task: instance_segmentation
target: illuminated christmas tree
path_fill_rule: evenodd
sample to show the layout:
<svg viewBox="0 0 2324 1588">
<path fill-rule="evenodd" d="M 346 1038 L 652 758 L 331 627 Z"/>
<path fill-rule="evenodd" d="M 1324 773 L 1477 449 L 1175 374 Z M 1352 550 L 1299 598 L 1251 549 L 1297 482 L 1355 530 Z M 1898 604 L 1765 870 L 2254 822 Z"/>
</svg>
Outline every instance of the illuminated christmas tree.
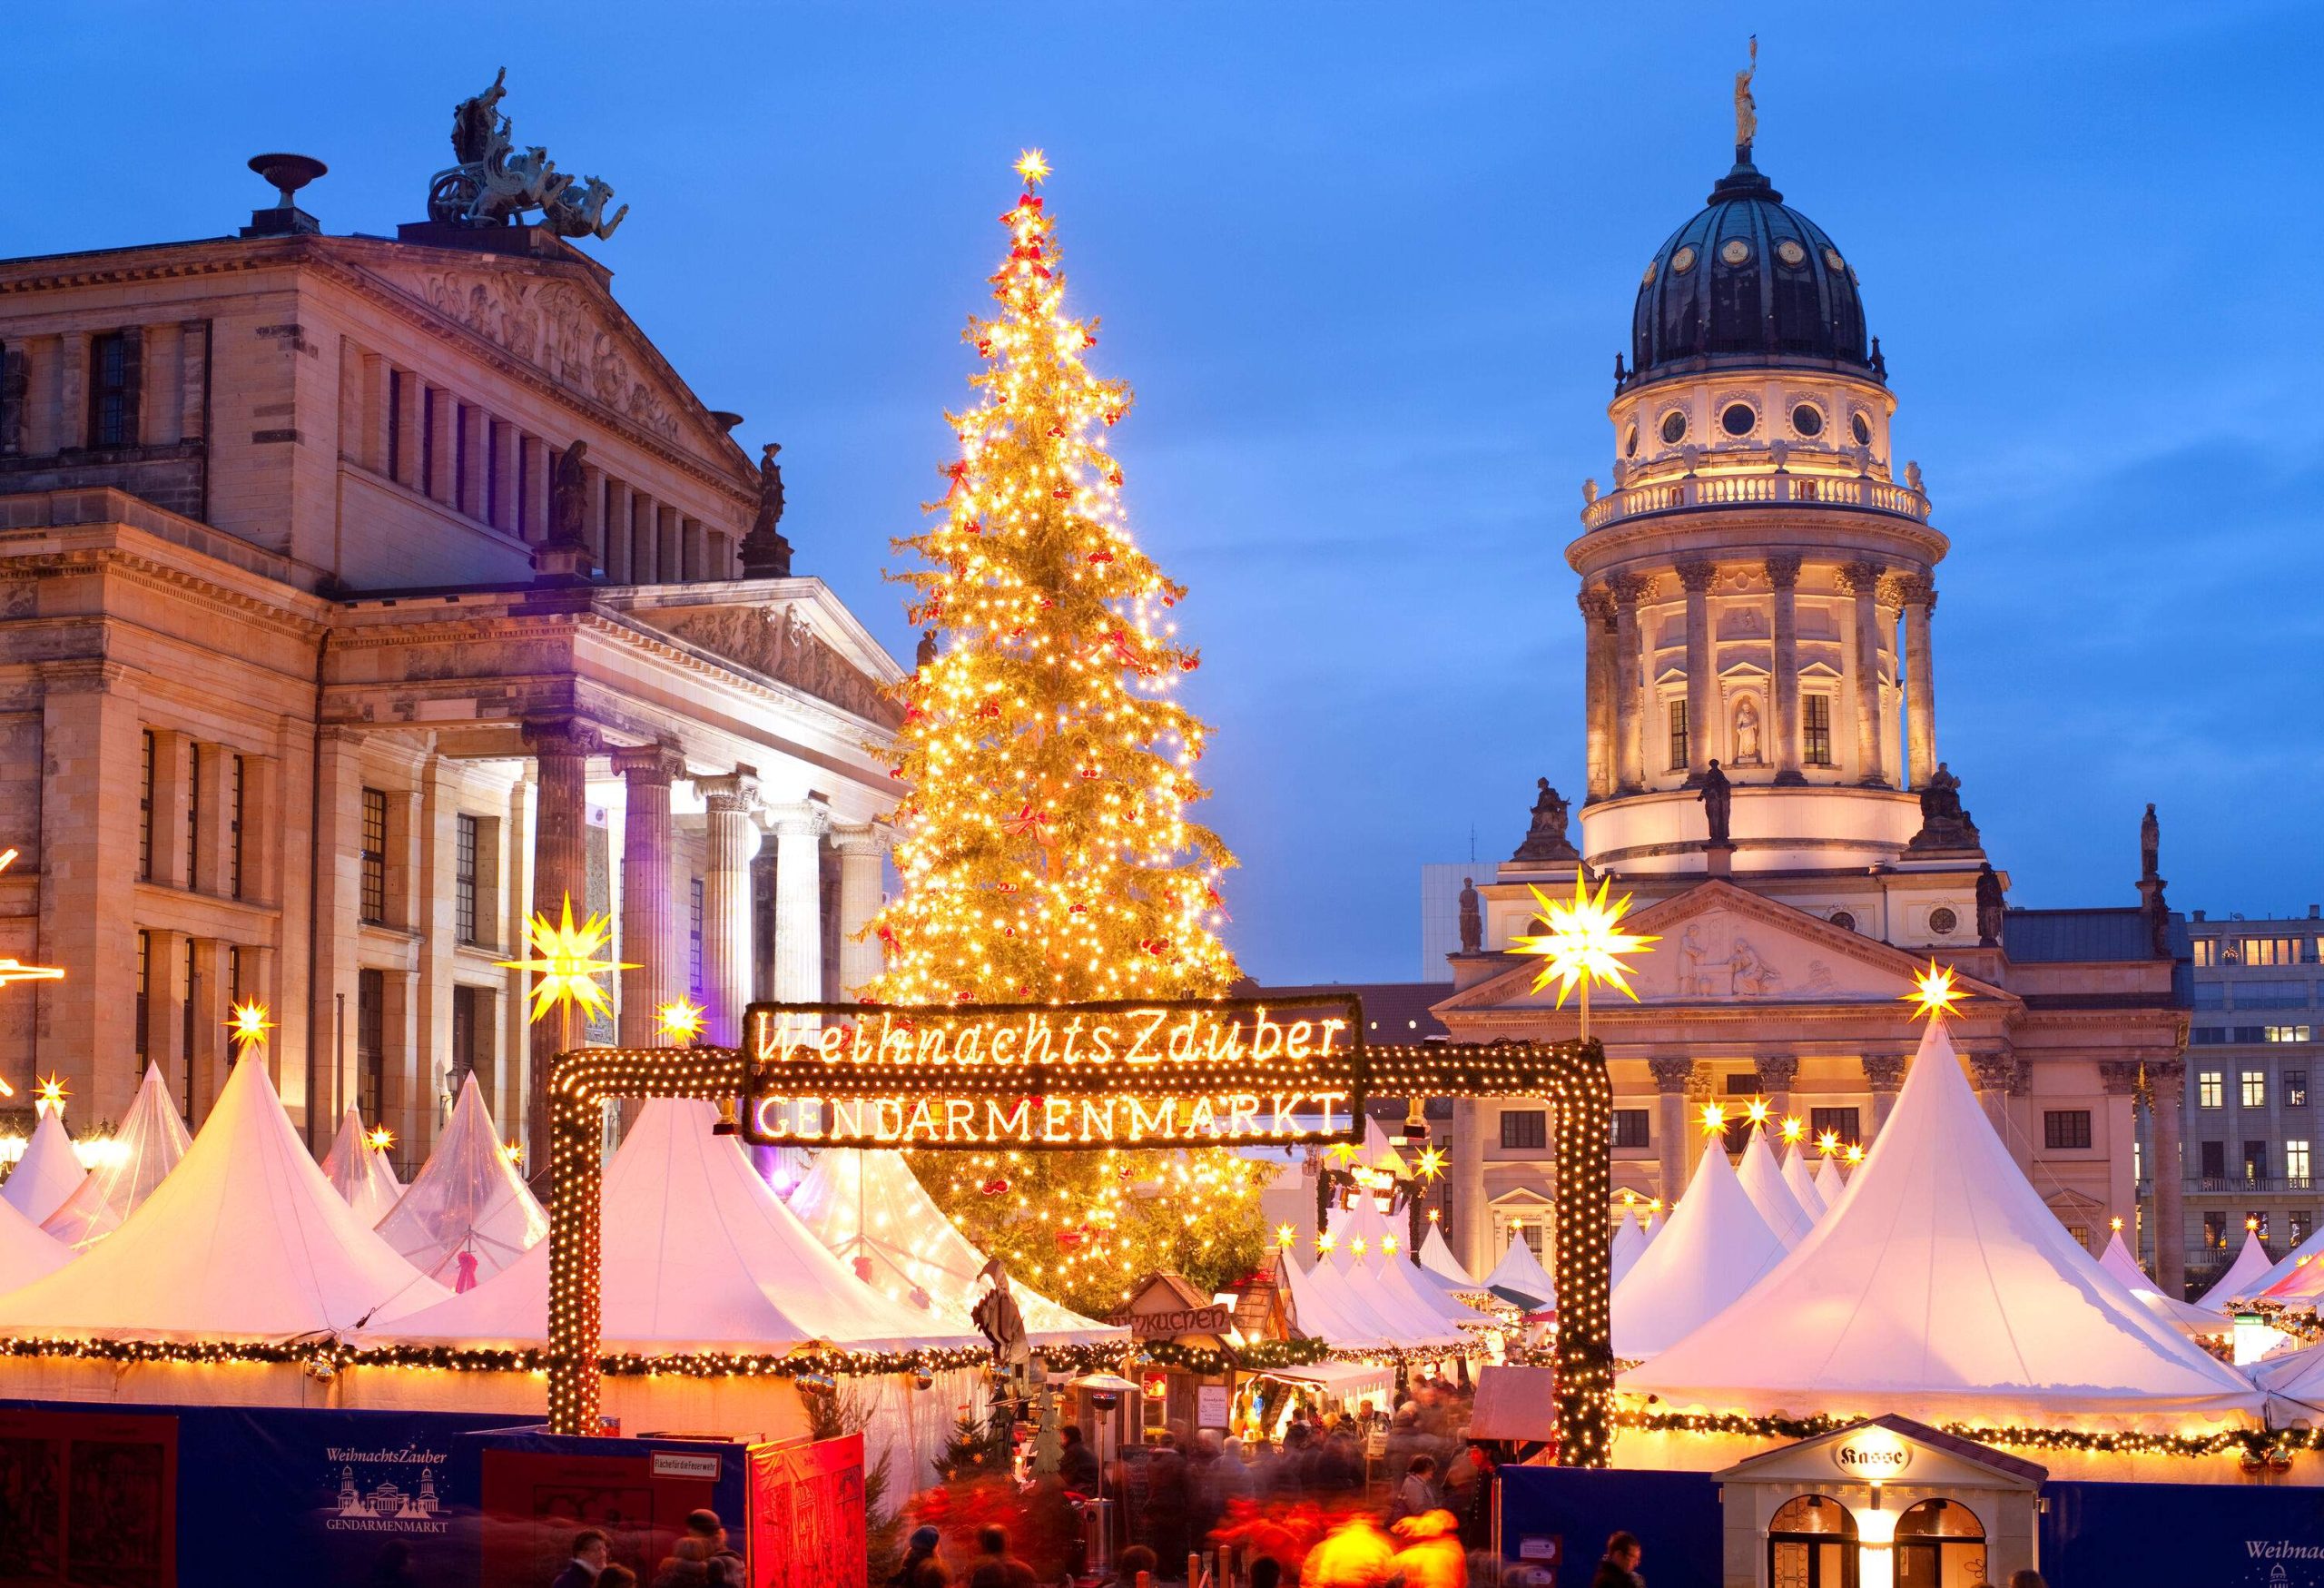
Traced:
<svg viewBox="0 0 2324 1588">
<path fill-rule="evenodd" d="M 970 321 L 967 336 L 983 360 L 975 407 L 948 418 L 960 444 L 930 531 L 896 544 L 926 565 L 899 577 L 917 588 L 911 619 L 931 637 L 908 687 L 895 774 L 911 788 L 895 814 L 901 893 L 872 922 L 887 966 L 865 996 L 892 1003 L 1049 1002 L 1223 994 L 1237 972 L 1216 929 L 1224 918 L 1217 878 L 1234 861 L 1216 836 L 1185 814 L 1205 792 L 1193 775 L 1206 729 L 1171 696 L 1178 680 L 1199 665 L 1166 615 L 1185 595 L 1131 539 L 1120 505 L 1121 471 L 1103 439 L 1130 407 L 1128 387 L 1090 370 L 1098 322 L 1067 315 L 1054 222 L 1036 189 L 1048 170 L 1036 151 L 1018 163 L 1027 189 L 1003 216 L 1009 252 L 991 281 L 998 315 Z M 1103 1311 L 1147 1270 L 1175 1265 L 1202 1284 L 1256 1266 L 1265 1248 L 1248 1170 L 1228 1154 L 914 1155 L 931 1191 L 975 1242 L 1068 1304 Z"/>
</svg>

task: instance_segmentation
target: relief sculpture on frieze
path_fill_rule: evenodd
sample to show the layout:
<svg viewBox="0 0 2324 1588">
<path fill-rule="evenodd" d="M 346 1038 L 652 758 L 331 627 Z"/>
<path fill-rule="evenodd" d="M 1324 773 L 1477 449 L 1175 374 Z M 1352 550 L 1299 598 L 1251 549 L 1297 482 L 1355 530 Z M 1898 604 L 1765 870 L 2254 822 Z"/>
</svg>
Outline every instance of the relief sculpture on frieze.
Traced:
<svg viewBox="0 0 2324 1588">
<path fill-rule="evenodd" d="M 811 622 L 793 602 L 778 607 L 722 607 L 655 612 L 646 619 L 666 632 L 759 674 L 801 690 L 861 717 L 890 725 L 900 725 L 901 711 L 875 681 L 860 671 L 815 634 Z"/>
</svg>

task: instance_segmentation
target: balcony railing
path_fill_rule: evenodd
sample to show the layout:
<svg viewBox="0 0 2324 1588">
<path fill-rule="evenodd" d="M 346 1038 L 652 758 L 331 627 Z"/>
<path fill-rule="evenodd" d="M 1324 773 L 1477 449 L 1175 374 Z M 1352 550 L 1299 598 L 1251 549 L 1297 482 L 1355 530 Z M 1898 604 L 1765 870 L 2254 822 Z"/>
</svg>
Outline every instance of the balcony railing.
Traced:
<svg viewBox="0 0 2324 1588">
<path fill-rule="evenodd" d="M 1630 518 L 1699 507 L 1768 504 L 1810 504 L 1890 513 L 1925 524 L 1930 513 L 1927 497 L 1917 490 L 1876 479 L 1778 472 L 1774 474 L 1690 475 L 1675 481 L 1640 484 L 1614 489 L 1587 505 L 1581 515 L 1585 530 L 1595 530 Z"/>
<path fill-rule="evenodd" d="M 2304 1192 L 2316 1188 L 2313 1175 L 2284 1176 L 2238 1176 L 2222 1177 L 2189 1177 L 2184 1183 L 2189 1194 L 2219 1194 L 2234 1195 L 2268 1192 Z"/>
</svg>

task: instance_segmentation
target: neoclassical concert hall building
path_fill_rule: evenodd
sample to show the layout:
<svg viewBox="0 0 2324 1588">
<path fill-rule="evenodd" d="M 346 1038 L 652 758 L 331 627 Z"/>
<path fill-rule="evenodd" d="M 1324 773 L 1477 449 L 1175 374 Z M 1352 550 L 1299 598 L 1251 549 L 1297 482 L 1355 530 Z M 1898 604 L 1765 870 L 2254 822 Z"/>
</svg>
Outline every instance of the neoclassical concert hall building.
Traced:
<svg viewBox="0 0 2324 1588">
<path fill-rule="evenodd" d="M 2121 814 L 2125 879 L 2119 908 L 2014 910 L 1941 752 L 1935 676 L 1939 571 L 1948 551 L 1919 468 L 1896 452 L 1896 398 L 1848 255 L 1757 170 L 1747 142 L 1703 205 L 1642 262 L 1627 352 L 1615 367 L 1611 488 L 1587 484 L 1581 534 L 1569 547 L 1584 635 L 1583 790 L 1577 823 L 1544 781 L 1524 845 L 1477 884 L 1475 942 L 1451 957 L 1456 991 L 1434 1011 L 1456 1041 L 1571 1037 L 1578 1012 L 1531 990 L 1538 962 L 1504 952 L 1533 921 L 1533 891 L 1570 893 L 1579 868 L 1637 895 L 1636 927 L 1662 940 L 1639 961 L 1638 1003 L 1601 994 L 1592 1012 L 1619 1092 L 1614 1183 L 1642 1200 L 1674 1195 L 1704 1149 L 1701 1106 L 1760 1100 L 1844 1140 L 1870 1141 L 1886 1116 L 1918 1036 L 1902 995 L 1928 959 L 1955 966 L 1972 997 L 1955 1029 L 1989 1114 L 2060 1219 L 2096 1250 L 2114 1217 L 2141 1232 L 2168 1284 L 2182 1268 L 2179 1146 L 2188 1001 L 2185 931 L 2165 907 L 2152 829 L 2133 873 L 2139 813 Z M 1540 1106 L 1463 1101 L 1456 1106 L 1448 1202 L 1458 1256 L 1488 1268 L 1512 1230 L 1543 1227 L 1551 1176 Z M 2143 1209 L 2140 1109 L 2164 1172 Z"/>
<path fill-rule="evenodd" d="M 119 1118 L 150 1060 L 199 1123 L 227 1078 L 229 1004 L 255 998 L 272 1011 L 269 1056 L 291 1113 L 320 1140 L 350 1104 L 397 1132 L 399 1159 L 417 1162 L 462 1073 L 475 1071 L 504 1129 L 537 1143 L 548 1021 L 528 1039 L 523 976 L 509 971 L 529 911 L 610 912 L 617 924 L 618 1015 L 591 1035 L 645 1042 L 660 1001 L 692 992 L 724 1036 L 752 995 L 838 996 L 878 966 L 851 935 L 880 905 L 894 662 L 817 577 L 792 571 L 772 455 L 760 466 L 619 306 L 606 268 L 544 225 L 409 225 L 395 238 L 325 235 L 293 196 L 310 173 L 269 156 L 284 195 L 235 235 L 0 261 L 0 832 L 20 855 L 0 877 L 0 952 L 65 972 L 0 1000 L 0 1072 L 22 1108 L 34 1074 L 62 1076 L 75 1128 Z"/>
</svg>

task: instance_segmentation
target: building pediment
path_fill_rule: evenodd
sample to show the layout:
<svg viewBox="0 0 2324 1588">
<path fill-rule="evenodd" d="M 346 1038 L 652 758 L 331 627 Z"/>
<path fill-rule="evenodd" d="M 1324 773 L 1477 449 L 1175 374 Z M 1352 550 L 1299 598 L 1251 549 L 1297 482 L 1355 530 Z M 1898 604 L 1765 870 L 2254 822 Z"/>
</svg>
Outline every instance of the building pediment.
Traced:
<svg viewBox="0 0 2324 1588">
<path fill-rule="evenodd" d="M 1827 1004 L 1875 1005 L 1900 1001 L 1911 990 L 1925 962 L 1907 952 L 1720 880 L 1710 879 L 1636 912 L 1627 923 L 1632 930 L 1661 938 L 1651 949 L 1631 956 L 1631 985 L 1642 1005 Z M 1539 960 L 1512 957 L 1510 968 L 1435 1006 L 1441 1016 L 1492 1010 L 1555 1007 L 1555 988 L 1533 991 Z M 1967 997 L 2014 1006 L 2020 1001 L 2013 993 L 1963 975 L 1957 982 Z M 1628 1001 L 1601 994 L 1600 1009 L 1630 1008 Z"/>
<path fill-rule="evenodd" d="M 662 598 L 628 607 L 624 615 L 732 666 L 806 693 L 856 716 L 892 728 L 901 725 L 901 710 L 887 691 L 903 674 L 818 579 L 764 580 L 738 597 L 735 583 L 676 588 Z"/>
<path fill-rule="evenodd" d="M 566 391 L 610 412 L 655 439 L 694 453 L 725 471 L 748 468 L 748 459 L 598 281 L 582 267 L 549 261 L 359 241 L 346 250 L 346 260 L 371 281 L 480 338 Z"/>
</svg>

